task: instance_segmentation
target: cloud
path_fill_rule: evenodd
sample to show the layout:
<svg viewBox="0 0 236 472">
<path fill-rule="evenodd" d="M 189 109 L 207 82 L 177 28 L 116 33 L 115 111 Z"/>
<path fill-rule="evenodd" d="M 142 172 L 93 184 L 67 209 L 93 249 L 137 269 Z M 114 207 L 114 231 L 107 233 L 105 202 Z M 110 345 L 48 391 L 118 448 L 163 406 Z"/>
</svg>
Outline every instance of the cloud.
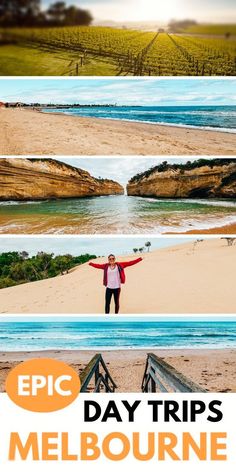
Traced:
<svg viewBox="0 0 236 472">
<path fill-rule="evenodd" d="M 177 79 L 173 78 L 170 80 L 163 78 L 142 78 L 90 79 L 86 80 L 78 78 L 79 79 L 62 79 L 56 80 L 52 79 L 40 80 L 27 79 L 23 80 L 16 79 L 8 81 L 2 78 L 1 85 L 1 100 L 10 101 L 18 100 L 27 102 L 56 103 L 68 104 L 72 103 L 91 104 L 97 104 L 116 103 L 120 105 L 167 105 L 208 104 L 227 104 L 231 105 L 236 104 L 236 98 L 235 91 L 236 79 Z"/>
<path fill-rule="evenodd" d="M 65 237 L 61 238 L 53 237 L 54 238 L 28 237 L 24 238 L 22 237 L 11 238 L 5 237 L 1 237 L 1 252 L 15 251 L 19 252 L 26 251 L 31 255 L 35 254 L 40 251 L 52 253 L 56 255 L 61 254 L 67 254 L 78 255 L 88 253 L 98 255 L 106 255 L 111 252 L 115 252 L 118 255 L 132 253 L 132 247 L 142 247 L 147 239 L 144 234 L 143 236 L 134 236 L 123 238 L 115 237 L 91 238 L 93 239 L 85 238 Z M 171 238 L 162 239 L 153 237 L 148 239 L 152 244 L 152 249 L 156 249 L 184 243 L 182 238 Z M 189 238 L 189 242 L 193 240 L 193 238 Z"/>
<path fill-rule="evenodd" d="M 142 172 L 166 160 L 173 163 L 180 163 L 185 162 L 190 158 L 174 158 L 152 157 L 137 158 L 129 157 L 120 158 L 116 157 L 102 158 L 68 158 L 64 157 L 60 158 L 55 158 L 61 162 L 65 162 L 73 166 L 81 168 L 88 171 L 92 175 L 95 177 L 109 178 L 117 181 L 125 187 L 129 179 L 138 173 Z M 194 160 L 195 158 L 190 159 Z"/>
</svg>

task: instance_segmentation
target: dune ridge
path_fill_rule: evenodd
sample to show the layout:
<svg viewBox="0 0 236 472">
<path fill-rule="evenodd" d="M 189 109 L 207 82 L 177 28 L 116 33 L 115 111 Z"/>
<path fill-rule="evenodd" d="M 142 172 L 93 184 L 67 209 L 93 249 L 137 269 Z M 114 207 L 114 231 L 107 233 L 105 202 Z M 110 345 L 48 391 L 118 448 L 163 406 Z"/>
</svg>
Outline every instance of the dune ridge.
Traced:
<svg viewBox="0 0 236 472">
<path fill-rule="evenodd" d="M 208 239 L 197 243 L 193 241 L 146 253 L 142 262 L 126 269 L 127 283 L 122 287 L 121 296 L 121 313 L 128 314 L 209 314 L 235 313 L 236 244 L 229 248 L 224 239 Z M 91 268 L 87 263 L 80 266 L 67 275 L 3 289 L 0 290 L 1 300 L 0 314 L 102 314 L 104 310 L 104 288 L 102 284 L 102 271 Z M 136 254 L 128 256 L 117 257 L 117 260 L 128 260 L 136 258 Z M 104 262 L 105 258 L 99 258 L 97 262 Z M 110 249 L 112 245 L 110 241 Z"/>
</svg>

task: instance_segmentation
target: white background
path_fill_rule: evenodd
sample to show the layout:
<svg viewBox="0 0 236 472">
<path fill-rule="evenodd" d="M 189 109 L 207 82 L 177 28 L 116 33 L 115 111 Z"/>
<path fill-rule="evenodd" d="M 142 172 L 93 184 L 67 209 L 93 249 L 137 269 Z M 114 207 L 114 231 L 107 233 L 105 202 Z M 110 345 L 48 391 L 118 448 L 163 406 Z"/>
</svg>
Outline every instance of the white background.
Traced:
<svg viewBox="0 0 236 472">
<path fill-rule="evenodd" d="M 0 394 L 0 468 L 1 472 L 23 471 L 28 472 L 51 472 L 52 468 L 56 471 L 73 472 L 107 471 L 120 472 L 122 468 L 131 468 L 136 471 L 143 471 L 145 466 L 150 471 L 161 472 L 169 470 L 176 472 L 195 471 L 215 471 L 236 471 L 236 414 L 235 410 L 236 400 L 236 394 L 206 394 L 81 394 L 73 404 L 63 410 L 52 413 L 32 413 L 18 407 L 4 394 Z M 102 455 L 97 461 L 45 461 L 34 462 L 29 459 L 25 461 L 19 460 L 12 462 L 8 462 L 8 454 L 10 433 L 15 431 L 19 433 L 23 441 L 29 433 L 34 431 L 69 432 L 69 453 L 74 454 L 79 454 L 80 444 L 80 432 L 87 431 L 98 433 L 101 441 L 105 435 L 115 431 L 121 431 L 131 437 L 132 431 L 138 431 L 142 434 L 143 454 L 146 449 L 146 432 L 166 431 L 178 434 L 181 442 L 181 431 L 189 431 L 197 441 L 199 432 L 227 432 L 227 461 L 200 461 L 193 455 L 190 462 L 168 460 L 161 462 L 155 458 L 150 461 L 142 462 L 133 458 L 131 453 L 125 460 L 114 462 L 107 459 Z M 223 420 L 218 423 L 211 423 L 206 420 L 207 414 L 200 415 L 197 423 L 176 423 L 172 420 L 169 424 L 162 421 L 156 423 L 152 423 L 151 407 L 146 405 L 149 399 L 167 400 L 178 400 L 181 404 L 181 400 L 203 400 L 207 405 L 212 400 L 218 400 L 222 401 Z M 115 400 L 124 421 L 118 424 L 113 418 L 102 424 L 100 420 L 92 423 L 83 423 L 83 407 L 86 399 L 98 401 L 104 411 L 109 400 Z M 126 410 L 120 400 L 128 400 L 131 404 L 136 400 L 142 400 L 136 412 L 136 419 L 134 423 L 128 423 Z M 180 454 L 181 447 L 180 441 L 180 447 L 175 451 Z"/>
</svg>

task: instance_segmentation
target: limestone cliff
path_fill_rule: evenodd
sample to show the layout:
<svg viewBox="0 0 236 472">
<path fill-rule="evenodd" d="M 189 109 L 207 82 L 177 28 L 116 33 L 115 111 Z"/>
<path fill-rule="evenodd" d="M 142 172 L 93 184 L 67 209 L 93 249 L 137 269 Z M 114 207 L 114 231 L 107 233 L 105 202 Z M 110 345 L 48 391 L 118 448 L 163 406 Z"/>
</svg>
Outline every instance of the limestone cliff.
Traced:
<svg viewBox="0 0 236 472">
<path fill-rule="evenodd" d="M 41 200 L 53 198 L 66 198 L 123 194 L 124 190 L 120 184 L 114 181 L 106 179 L 98 179 L 91 176 L 88 172 L 83 170 L 52 159 L 43 158 L 39 159 L 19 158 L 0 158 L 0 200 Z"/>
<path fill-rule="evenodd" d="M 127 185 L 127 194 L 131 196 L 144 196 L 162 198 L 236 198 L 236 160 L 230 159 L 225 160 L 221 159 L 214 159 L 214 162 L 209 164 L 209 160 L 205 160 L 201 159 L 201 163 L 186 165 L 161 165 L 147 171 L 132 178 Z"/>
</svg>

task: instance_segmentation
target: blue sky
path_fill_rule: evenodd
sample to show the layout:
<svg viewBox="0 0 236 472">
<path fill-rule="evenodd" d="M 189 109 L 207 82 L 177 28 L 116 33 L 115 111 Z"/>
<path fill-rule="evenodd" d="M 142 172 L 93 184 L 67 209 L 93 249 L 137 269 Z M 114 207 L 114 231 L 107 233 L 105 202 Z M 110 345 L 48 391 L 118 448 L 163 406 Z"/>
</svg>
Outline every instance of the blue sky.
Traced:
<svg viewBox="0 0 236 472">
<path fill-rule="evenodd" d="M 186 238 L 188 239 L 168 237 L 162 238 L 152 237 L 150 238 L 144 235 L 140 237 L 128 237 L 123 238 L 117 237 L 96 237 L 88 238 L 68 237 L 62 237 L 58 238 L 54 237 L 18 237 L 14 238 L 4 237 L 0 237 L 0 252 L 17 251 L 27 251 L 31 255 L 35 254 L 39 251 L 51 252 L 55 254 L 62 254 L 69 253 L 73 255 L 78 255 L 86 253 L 94 254 L 102 256 L 111 253 L 115 253 L 116 255 L 131 254 L 134 247 L 143 247 L 146 241 L 150 241 L 152 245 L 150 249 L 158 249 L 176 245 L 179 244 L 186 244 L 187 241 L 191 242 L 197 239 L 193 237 Z"/>
<path fill-rule="evenodd" d="M 207 79 L 179 79 L 135 78 L 120 78 L 96 79 L 84 79 L 80 78 L 72 79 L 1 79 L 0 86 L 0 101 L 13 101 L 68 104 L 76 102 L 82 104 L 89 104 L 93 103 L 97 104 L 116 103 L 119 105 L 157 105 L 161 106 L 170 105 L 236 105 L 236 79 L 227 78 Z"/>
<path fill-rule="evenodd" d="M 234 21 L 236 17 L 235 10 L 235 0 L 166 0 L 162 2 L 157 0 L 65 0 L 68 5 L 74 4 L 83 8 L 90 10 L 95 19 L 109 20 L 125 22 L 128 21 L 146 21 L 167 22 L 173 18 L 181 19 L 186 18 L 191 18 L 205 22 L 230 22 Z M 48 6 L 54 0 L 42 0 L 43 6 Z"/>
</svg>

